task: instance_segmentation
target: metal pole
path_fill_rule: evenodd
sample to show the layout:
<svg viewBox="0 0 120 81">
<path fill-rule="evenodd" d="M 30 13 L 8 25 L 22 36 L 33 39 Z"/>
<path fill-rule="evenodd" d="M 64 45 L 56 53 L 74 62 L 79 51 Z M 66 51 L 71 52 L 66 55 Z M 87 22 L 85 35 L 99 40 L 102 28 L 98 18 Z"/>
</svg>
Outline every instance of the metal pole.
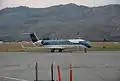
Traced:
<svg viewBox="0 0 120 81">
<path fill-rule="evenodd" d="M 72 64 L 70 64 L 70 81 L 72 81 Z"/>
<path fill-rule="evenodd" d="M 51 65 L 51 81 L 54 81 L 54 77 L 53 70 L 54 72 L 53 67 L 53 62 Z"/>
<path fill-rule="evenodd" d="M 57 66 L 58 72 L 58 81 L 62 81 L 61 78 L 60 70 L 60 66 L 59 65 Z"/>
<path fill-rule="evenodd" d="M 36 62 L 35 70 L 36 80 L 37 81 L 38 81 L 38 63 Z"/>
</svg>

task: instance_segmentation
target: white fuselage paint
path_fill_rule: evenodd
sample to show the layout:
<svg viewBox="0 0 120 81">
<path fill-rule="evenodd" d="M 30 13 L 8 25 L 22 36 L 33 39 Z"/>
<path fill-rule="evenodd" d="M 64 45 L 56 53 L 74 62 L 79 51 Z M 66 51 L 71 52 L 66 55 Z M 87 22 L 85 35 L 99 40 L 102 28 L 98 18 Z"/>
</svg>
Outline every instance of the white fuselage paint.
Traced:
<svg viewBox="0 0 120 81">
<path fill-rule="evenodd" d="M 74 44 L 63 44 L 62 43 L 60 44 L 54 45 L 56 44 L 52 44 L 48 45 L 50 44 L 46 45 L 42 45 L 41 42 L 42 40 L 40 40 L 34 43 L 36 46 L 40 46 L 42 48 L 49 48 L 54 49 L 52 48 L 57 49 L 71 48 L 76 47 L 83 48 L 87 48 L 85 45 L 81 44 L 78 43 L 81 42 L 87 42 L 85 40 L 81 39 L 67 39 L 69 40 L 65 40 L 70 42 Z M 54 41 L 57 42 L 55 41 L 59 42 L 59 40 L 47 40 L 50 42 L 50 41 Z M 75 44 L 73 43 L 77 43 Z M 43 41 L 44 41 L 45 40 L 43 40 Z M 60 41 L 61 41 L 61 40 L 60 39 Z"/>
<path fill-rule="evenodd" d="M 69 48 L 78 47 L 83 48 L 87 48 L 85 46 L 81 45 L 43 45 L 45 46 L 40 48 L 53 48 L 60 49 Z"/>
</svg>

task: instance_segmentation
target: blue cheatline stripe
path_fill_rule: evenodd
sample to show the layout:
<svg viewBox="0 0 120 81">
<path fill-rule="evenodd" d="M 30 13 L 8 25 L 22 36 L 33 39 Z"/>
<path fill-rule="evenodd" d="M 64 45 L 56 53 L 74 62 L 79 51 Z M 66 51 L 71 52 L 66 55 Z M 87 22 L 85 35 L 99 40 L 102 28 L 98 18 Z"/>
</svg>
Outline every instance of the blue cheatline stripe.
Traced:
<svg viewBox="0 0 120 81">
<path fill-rule="evenodd" d="M 78 43 L 71 42 L 67 40 L 44 40 L 43 43 L 43 45 L 83 45 L 87 47 L 87 48 L 91 48 L 92 47 L 89 43 L 85 41 L 81 41 Z"/>
</svg>

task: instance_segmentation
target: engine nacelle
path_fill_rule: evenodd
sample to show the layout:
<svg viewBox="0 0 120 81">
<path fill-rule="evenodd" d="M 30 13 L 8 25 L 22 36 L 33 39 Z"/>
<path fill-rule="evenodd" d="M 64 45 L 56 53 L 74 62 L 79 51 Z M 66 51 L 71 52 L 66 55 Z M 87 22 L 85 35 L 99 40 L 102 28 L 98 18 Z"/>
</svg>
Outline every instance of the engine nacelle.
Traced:
<svg viewBox="0 0 120 81">
<path fill-rule="evenodd" d="M 35 44 L 40 46 L 43 45 L 44 41 L 42 40 L 38 40 L 40 41 L 35 42 Z"/>
</svg>

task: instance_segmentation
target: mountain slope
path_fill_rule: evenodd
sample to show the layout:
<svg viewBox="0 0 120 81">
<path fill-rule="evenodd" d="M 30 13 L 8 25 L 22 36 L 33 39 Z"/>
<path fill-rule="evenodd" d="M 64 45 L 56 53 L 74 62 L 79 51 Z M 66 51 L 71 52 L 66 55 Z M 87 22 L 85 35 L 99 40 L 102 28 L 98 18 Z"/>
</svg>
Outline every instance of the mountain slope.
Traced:
<svg viewBox="0 0 120 81">
<path fill-rule="evenodd" d="M 6 35 L 10 34 L 10 37 L 7 39 L 7 37 L 4 37 L 4 39 L 8 40 L 29 40 L 29 36 L 24 36 L 20 35 L 20 33 L 31 32 L 36 32 L 40 39 L 41 38 L 49 37 L 52 38 L 75 38 L 79 33 L 79 36 L 83 37 L 88 40 L 103 40 L 104 36 L 105 37 L 109 39 L 112 37 L 110 36 L 120 36 L 120 22 L 119 24 L 120 18 L 120 5 L 110 5 L 95 7 L 77 6 L 79 5 L 73 4 L 69 4 L 65 5 L 62 5 L 54 6 L 46 8 L 31 8 L 20 6 L 21 7 L 12 8 L 8 8 L 1 10 L 0 11 L 0 33 L 1 35 L 8 34 Z M 116 39 L 114 40 L 118 40 L 120 39 Z"/>
</svg>

